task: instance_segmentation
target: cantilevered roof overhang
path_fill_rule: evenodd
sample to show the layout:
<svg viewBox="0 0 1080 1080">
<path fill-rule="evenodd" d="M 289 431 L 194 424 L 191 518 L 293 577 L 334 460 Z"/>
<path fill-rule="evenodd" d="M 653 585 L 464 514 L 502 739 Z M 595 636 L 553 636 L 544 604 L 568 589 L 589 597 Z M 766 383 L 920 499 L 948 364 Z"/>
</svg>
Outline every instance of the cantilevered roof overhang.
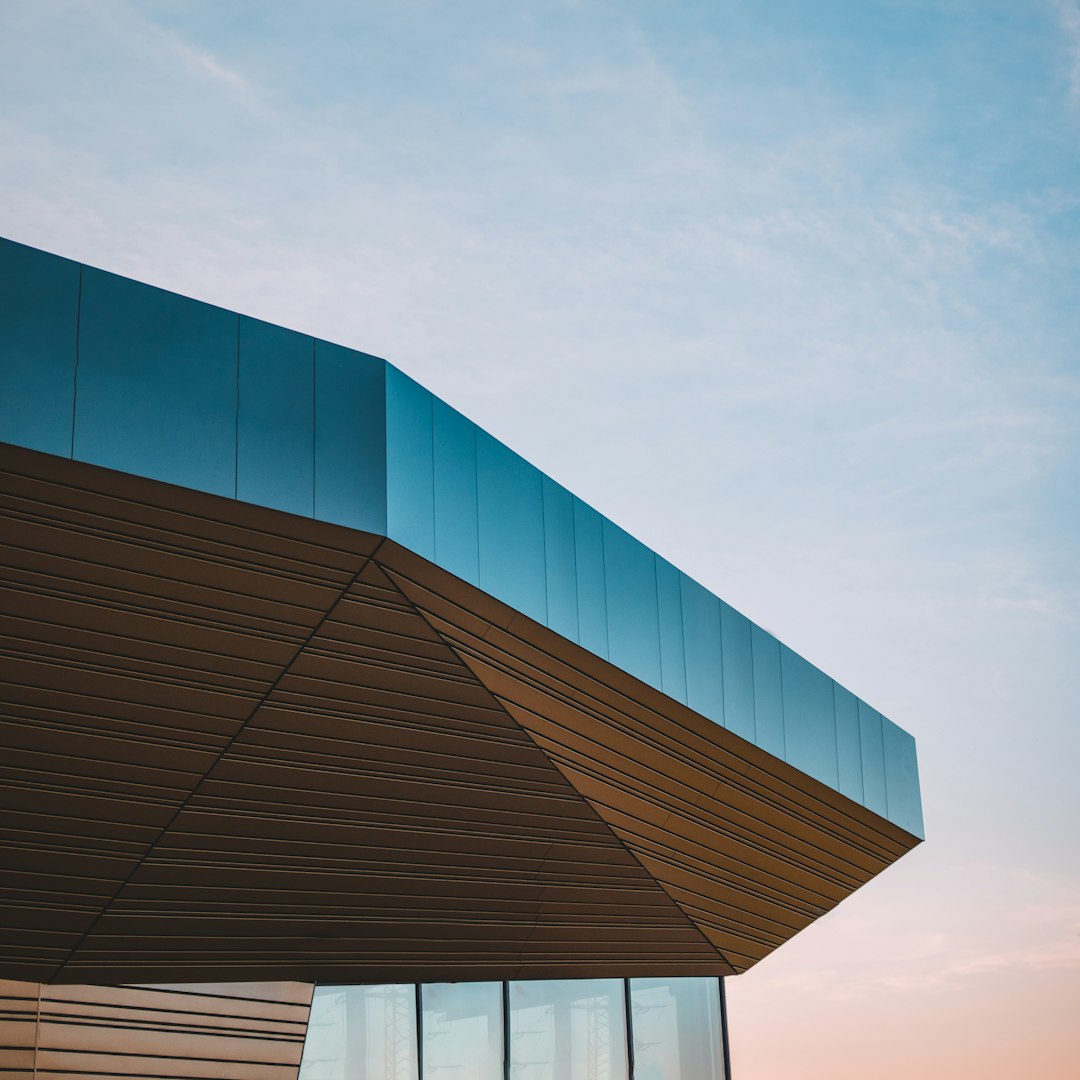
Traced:
<svg viewBox="0 0 1080 1080">
<path fill-rule="evenodd" d="M 0 362 L 7 391 L 0 414 L 0 493 L 2 629 L 0 974 L 28 980 L 107 983 L 271 978 L 345 982 L 743 972 L 920 841 L 922 828 L 913 740 L 906 733 L 385 362 L 4 241 L 0 245 Z"/>
</svg>

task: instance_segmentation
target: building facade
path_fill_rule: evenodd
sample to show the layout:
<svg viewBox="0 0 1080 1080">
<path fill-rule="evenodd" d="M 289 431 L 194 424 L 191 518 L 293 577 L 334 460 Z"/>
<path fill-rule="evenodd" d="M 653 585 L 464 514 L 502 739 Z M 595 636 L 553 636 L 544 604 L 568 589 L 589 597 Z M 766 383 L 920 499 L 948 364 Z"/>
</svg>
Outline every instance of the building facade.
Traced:
<svg viewBox="0 0 1080 1080">
<path fill-rule="evenodd" d="M 0 1067 L 39 1075 L 389 1077 L 723 1077 L 722 979 L 746 970 L 922 840 L 915 742 L 902 729 L 385 361 L 4 240 L 0 245 L 0 498 L 3 508 L 3 858 L 0 978 L 5 978 Z"/>
</svg>

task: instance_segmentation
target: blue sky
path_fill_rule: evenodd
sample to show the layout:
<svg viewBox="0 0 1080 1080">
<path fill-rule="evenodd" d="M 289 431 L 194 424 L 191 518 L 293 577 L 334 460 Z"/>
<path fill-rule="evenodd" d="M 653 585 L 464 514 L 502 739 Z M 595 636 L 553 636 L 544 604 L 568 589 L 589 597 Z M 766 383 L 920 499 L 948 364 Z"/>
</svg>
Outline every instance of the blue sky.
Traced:
<svg viewBox="0 0 1080 1080">
<path fill-rule="evenodd" d="M 1080 515 L 1080 11 L 1075 0 L 897 2 L 397 4 L 6 0 L 0 37 L 0 234 L 388 357 L 913 732 L 919 740 L 929 843 L 731 987 L 737 1068 L 750 1077 L 832 1076 L 968 1075 L 1062 1074 L 1080 1050 L 1067 1004 L 1080 994 L 1080 808 L 1077 670 Z M 791 1017 L 786 1041 L 769 1037 L 776 1015 Z"/>
</svg>

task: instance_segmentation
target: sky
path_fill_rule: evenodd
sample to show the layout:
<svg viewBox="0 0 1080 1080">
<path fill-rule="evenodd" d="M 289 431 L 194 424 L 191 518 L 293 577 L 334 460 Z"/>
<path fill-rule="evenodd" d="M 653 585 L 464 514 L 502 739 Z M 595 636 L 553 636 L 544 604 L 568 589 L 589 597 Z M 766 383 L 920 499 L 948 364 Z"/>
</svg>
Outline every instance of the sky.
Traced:
<svg viewBox="0 0 1080 1080">
<path fill-rule="evenodd" d="M 1080 567 L 1080 6 L 1076 0 L 830 0 L 511 3 L 225 0 L 0 0 L 0 235 L 386 357 L 913 733 L 918 741 L 928 841 L 745 975 L 729 981 L 729 1012 L 735 1080 L 1080 1077 Z"/>
</svg>

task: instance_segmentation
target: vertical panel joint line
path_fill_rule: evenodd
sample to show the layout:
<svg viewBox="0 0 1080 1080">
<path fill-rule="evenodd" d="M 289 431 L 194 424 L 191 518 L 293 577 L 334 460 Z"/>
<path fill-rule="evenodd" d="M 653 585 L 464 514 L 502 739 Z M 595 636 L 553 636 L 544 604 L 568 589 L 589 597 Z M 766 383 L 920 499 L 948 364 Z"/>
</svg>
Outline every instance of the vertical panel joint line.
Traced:
<svg viewBox="0 0 1080 1080">
<path fill-rule="evenodd" d="M 837 712 L 837 684 L 835 679 L 831 679 L 832 709 L 834 745 L 834 753 L 836 765 L 837 790 L 840 790 L 841 777 L 840 762 L 840 735 Z"/>
<path fill-rule="evenodd" d="M 316 488 L 317 478 L 316 456 L 317 452 L 317 377 L 316 340 L 313 336 L 312 341 L 311 374 L 312 386 L 311 404 L 312 416 L 312 493 L 311 514 L 312 518 L 316 518 L 317 496 Z"/>
<path fill-rule="evenodd" d="M 423 1049 L 424 1049 L 423 1028 L 422 989 L 422 984 L 418 982 L 414 984 L 415 994 L 415 1004 L 416 1022 L 415 1026 L 416 1038 L 417 1075 L 423 1080 L 424 1072 Z"/>
<path fill-rule="evenodd" d="M 240 315 L 236 317 L 236 399 L 234 415 L 234 499 L 238 499 L 239 464 L 239 423 L 240 411 L 241 377 L 240 368 L 241 362 L 240 323 Z"/>
<path fill-rule="evenodd" d="M 503 1063 L 503 1080 L 511 1080 L 511 1055 L 509 982 L 504 980 L 501 984 L 502 996 L 502 1033 Z"/>
<path fill-rule="evenodd" d="M 720 1001 L 720 1016 L 722 1047 L 723 1071 L 723 1080 L 731 1080 L 730 1058 L 728 1028 L 726 989 L 726 981 L 724 977 L 719 977 Z"/>
<path fill-rule="evenodd" d="M 84 266 L 80 263 L 78 279 L 75 332 L 75 340 L 73 381 L 71 436 L 71 451 L 70 456 L 74 460 L 77 402 L 78 380 L 80 353 L 81 325 L 81 306 L 83 287 Z"/>
</svg>

